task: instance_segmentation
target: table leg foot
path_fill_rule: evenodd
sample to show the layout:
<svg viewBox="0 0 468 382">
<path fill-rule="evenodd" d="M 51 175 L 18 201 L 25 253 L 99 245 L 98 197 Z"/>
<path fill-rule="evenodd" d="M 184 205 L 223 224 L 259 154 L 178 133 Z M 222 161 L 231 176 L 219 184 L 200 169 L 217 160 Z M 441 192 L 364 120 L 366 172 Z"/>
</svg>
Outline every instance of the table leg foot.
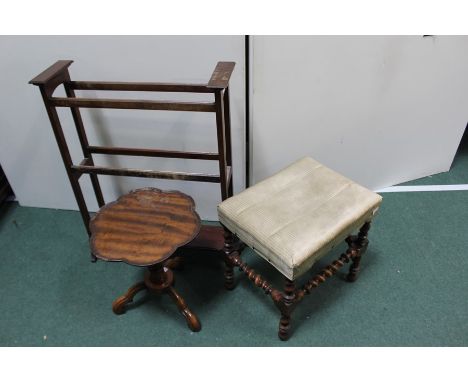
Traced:
<svg viewBox="0 0 468 382">
<path fill-rule="evenodd" d="M 178 308 L 181 313 L 185 318 L 188 326 L 192 331 L 197 332 L 201 330 L 201 326 L 200 322 L 198 318 L 188 307 L 185 301 L 177 292 L 171 285 L 165 291 L 173 300 L 176 304 Z"/>
<path fill-rule="evenodd" d="M 128 290 L 125 294 L 119 297 L 114 301 L 112 305 L 112 309 L 114 313 L 119 315 L 124 313 L 126 312 L 127 304 L 133 301 L 134 296 L 140 291 L 142 290 L 146 290 L 147 288 L 144 282 L 140 282 L 128 289 Z"/>
</svg>

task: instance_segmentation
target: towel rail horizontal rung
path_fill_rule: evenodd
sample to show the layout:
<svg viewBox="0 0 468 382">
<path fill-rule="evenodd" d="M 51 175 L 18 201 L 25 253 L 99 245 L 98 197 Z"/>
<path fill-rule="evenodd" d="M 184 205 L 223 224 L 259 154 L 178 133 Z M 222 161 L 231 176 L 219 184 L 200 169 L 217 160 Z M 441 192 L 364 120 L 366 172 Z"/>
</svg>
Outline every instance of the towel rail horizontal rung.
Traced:
<svg viewBox="0 0 468 382">
<path fill-rule="evenodd" d="M 189 159 L 212 160 L 218 160 L 219 157 L 218 153 L 208 152 L 192 152 L 168 150 L 154 149 L 144 149 L 132 148 L 116 147 L 94 146 L 88 146 L 90 153 L 98 154 L 117 155 L 136 156 L 157 157 L 172 158 Z"/>
<path fill-rule="evenodd" d="M 53 97 L 49 99 L 52 106 L 61 107 L 103 108 L 116 109 L 130 109 L 153 110 L 183 111 L 202 112 L 215 112 L 216 110 L 215 103 L 207 102 L 185 102 L 163 101 L 139 100 L 106 99 L 80 98 L 71 98 Z"/>
<path fill-rule="evenodd" d="M 149 170 L 142 170 L 122 168 L 118 168 L 95 166 L 72 165 L 72 170 L 77 173 L 82 173 L 102 175 L 127 176 L 134 177 L 156 178 L 161 179 L 183 180 L 188 181 L 194 181 L 216 183 L 220 183 L 220 176 L 211 174 L 188 173 L 180 172 L 159 171 Z"/>
<path fill-rule="evenodd" d="M 214 93 L 215 89 L 207 87 L 207 84 L 183 84 L 171 83 L 129 82 L 114 82 L 92 81 L 71 81 L 67 84 L 73 89 L 78 90 L 92 90 L 115 91 L 139 91 L 162 92 L 176 92 L 199 93 Z"/>
</svg>

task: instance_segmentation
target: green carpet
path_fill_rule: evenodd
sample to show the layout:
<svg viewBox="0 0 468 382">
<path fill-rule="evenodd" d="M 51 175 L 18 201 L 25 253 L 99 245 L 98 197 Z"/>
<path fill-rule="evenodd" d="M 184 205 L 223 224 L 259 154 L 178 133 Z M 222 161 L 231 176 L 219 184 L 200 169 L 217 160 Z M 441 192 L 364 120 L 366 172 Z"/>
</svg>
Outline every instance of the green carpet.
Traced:
<svg viewBox="0 0 468 382">
<path fill-rule="evenodd" d="M 239 275 L 237 288 L 230 292 L 223 290 L 223 263 L 209 254 L 187 258 L 185 269 L 176 273 L 176 287 L 202 321 L 202 332 L 192 333 L 168 296 L 149 298 L 143 293 L 137 296 L 134 308 L 119 317 L 112 313 L 111 302 L 133 283 L 142 279 L 143 270 L 121 263 L 90 262 L 87 237 L 79 212 L 20 207 L 15 203 L 9 203 L 0 208 L 0 285 L 1 291 L 0 346 L 468 346 L 468 207 L 468 191 L 440 192 L 385 193 L 382 206 L 370 232 L 370 246 L 361 264 L 362 271 L 359 279 L 354 285 L 344 281 L 345 269 L 306 297 L 293 314 L 293 337 L 287 342 L 281 342 L 277 337 L 279 314 L 271 300 L 249 282 L 244 275 Z M 468 138 L 466 134 L 450 172 L 410 182 L 414 184 L 445 184 L 468 183 Z M 243 255 L 248 262 L 278 286 L 282 283 L 277 271 L 247 249 Z M 342 245 L 313 268 L 317 270 L 336 258 L 345 249 Z"/>
<path fill-rule="evenodd" d="M 278 313 L 270 299 L 241 276 L 237 288 L 231 292 L 223 290 L 222 265 L 219 260 L 207 255 L 189 259 L 184 270 L 176 273 L 176 287 L 201 319 L 202 332 L 191 333 L 168 296 L 147 299 L 144 293 L 137 299 L 135 308 L 120 317 L 111 312 L 112 300 L 142 277 L 142 270 L 120 263 L 90 262 L 87 237 L 78 212 L 19 207 L 16 203 L 9 203 L 0 210 L 0 280 L 2 313 L 0 317 L 0 345 L 5 346 L 468 346 L 468 266 L 466 225 L 468 221 L 468 192 L 428 192 L 416 193 L 385 194 L 383 204 L 370 232 L 370 246 L 362 265 L 361 278 L 352 285 L 343 280 L 344 271 L 314 291 L 294 312 L 294 334 L 287 343 L 277 340 Z M 281 281 L 268 264 L 245 251 L 245 259 L 275 281 Z M 322 261 L 322 266 L 336 256 L 336 252 Z"/>
</svg>

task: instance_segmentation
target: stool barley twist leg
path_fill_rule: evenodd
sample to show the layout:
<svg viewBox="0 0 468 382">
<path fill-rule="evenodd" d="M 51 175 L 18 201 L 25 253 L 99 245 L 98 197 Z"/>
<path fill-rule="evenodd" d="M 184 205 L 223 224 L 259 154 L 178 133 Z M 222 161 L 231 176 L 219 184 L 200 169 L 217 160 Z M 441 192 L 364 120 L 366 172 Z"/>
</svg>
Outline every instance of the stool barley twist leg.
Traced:
<svg viewBox="0 0 468 382">
<path fill-rule="evenodd" d="M 358 277 L 360 270 L 360 261 L 366 250 L 368 245 L 368 241 L 367 237 L 370 226 L 370 222 L 366 222 L 361 228 L 359 232 L 357 237 L 352 237 L 355 239 L 350 242 L 350 246 L 358 250 L 357 255 L 352 258 L 352 263 L 350 267 L 349 272 L 347 276 L 347 281 L 352 282 L 356 281 Z"/>
<path fill-rule="evenodd" d="M 295 291 L 295 286 L 294 281 L 285 278 L 285 282 L 284 293 L 283 291 L 281 302 L 278 306 L 281 312 L 281 318 L 280 318 L 278 335 L 280 339 L 284 341 L 288 339 L 290 335 L 291 318 L 291 314 L 293 309 L 296 296 Z"/>
<path fill-rule="evenodd" d="M 235 286 L 234 279 L 234 268 L 230 257 L 233 252 L 235 252 L 234 243 L 234 236 L 230 231 L 225 228 L 224 231 L 224 254 L 225 262 L 224 283 L 225 289 L 229 290 L 233 290 Z"/>
</svg>

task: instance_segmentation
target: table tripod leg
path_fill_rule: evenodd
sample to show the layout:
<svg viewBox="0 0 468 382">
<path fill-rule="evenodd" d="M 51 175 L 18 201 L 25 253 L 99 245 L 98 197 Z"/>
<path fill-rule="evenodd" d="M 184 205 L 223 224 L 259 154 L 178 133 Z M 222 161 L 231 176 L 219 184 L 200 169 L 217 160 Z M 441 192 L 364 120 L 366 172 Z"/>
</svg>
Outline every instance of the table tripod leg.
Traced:
<svg viewBox="0 0 468 382">
<path fill-rule="evenodd" d="M 114 313 L 117 314 L 121 314 L 125 313 L 127 304 L 133 301 L 134 296 L 140 291 L 142 290 L 146 290 L 147 288 L 144 282 L 139 282 L 128 289 L 128 291 L 123 295 L 119 297 L 113 302 L 112 307 Z"/>
<path fill-rule="evenodd" d="M 199 320 L 195 314 L 190 310 L 184 300 L 171 285 L 164 291 L 173 299 L 177 306 L 179 310 L 185 318 L 187 322 L 188 326 L 192 331 L 197 332 L 201 330 L 201 325 Z"/>
</svg>

